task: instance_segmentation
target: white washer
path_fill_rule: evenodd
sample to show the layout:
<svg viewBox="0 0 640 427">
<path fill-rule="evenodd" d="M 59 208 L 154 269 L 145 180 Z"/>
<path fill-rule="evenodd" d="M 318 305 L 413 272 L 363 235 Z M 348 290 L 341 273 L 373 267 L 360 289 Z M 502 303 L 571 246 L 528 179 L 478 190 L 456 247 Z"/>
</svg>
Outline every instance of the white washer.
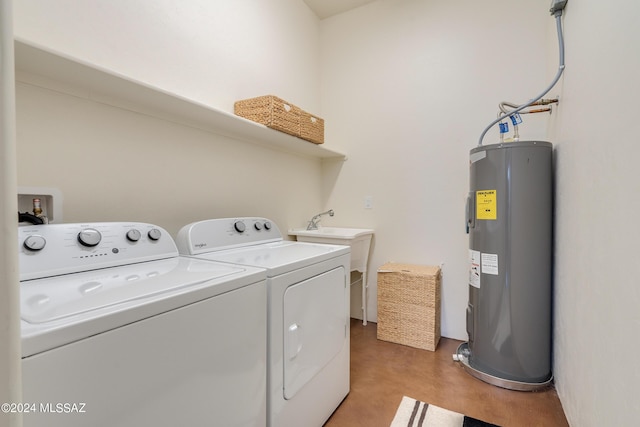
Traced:
<svg viewBox="0 0 640 427">
<path fill-rule="evenodd" d="M 119 426 L 264 426 L 266 422 L 266 272 L 261 269 L 180 257 L 172 237 L 160 227 L 142 223 L 91 223 L 26 226 L 19 228 L 19 245 L 22 334 L 23 404 L 29 405 L 24 416 L 24 426 Z"/>
<path fill-rule="evenodd" d="M 284 241 L 278 227 L 267 218 L 215 219 L 188 224 L 179 231 L 176 241 L 181 254 L 204 259 L 267 269 L 268 317 L 268 394 L 267 425 L 273 427 L 306 427 L 321 426 L 330 416 L 349 392 L 350 339 L 349 334 L 349 282 L 350 248 L 346 246 Z"/>
</svg>

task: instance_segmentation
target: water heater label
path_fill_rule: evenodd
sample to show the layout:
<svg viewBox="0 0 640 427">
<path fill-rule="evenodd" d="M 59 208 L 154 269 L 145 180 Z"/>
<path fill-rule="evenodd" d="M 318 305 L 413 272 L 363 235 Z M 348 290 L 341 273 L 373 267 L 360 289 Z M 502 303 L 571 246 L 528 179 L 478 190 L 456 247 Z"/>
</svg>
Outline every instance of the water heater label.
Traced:
<svg viewBox="0 0 640 427">
<path fill-rule="evenodd" d="M 480 284 L 481 276 L 480 277 L 481 270 L 480 272 L 481 255 L 480 251 L 469 250 L 469 285 L 476 287 L 476 288 L 480 288 Z"/>
<path fill-rule="evenodd" d="M 497 220 L 497 190 L 482 190 L 480 191 L 476 191 L 476 218 L 480 220 Z"/>
<path fill-rule="evenodd" d="M 481 253 L 481 271 L 485 274 L 498 275 L 498 254 Z"/>
</svg>

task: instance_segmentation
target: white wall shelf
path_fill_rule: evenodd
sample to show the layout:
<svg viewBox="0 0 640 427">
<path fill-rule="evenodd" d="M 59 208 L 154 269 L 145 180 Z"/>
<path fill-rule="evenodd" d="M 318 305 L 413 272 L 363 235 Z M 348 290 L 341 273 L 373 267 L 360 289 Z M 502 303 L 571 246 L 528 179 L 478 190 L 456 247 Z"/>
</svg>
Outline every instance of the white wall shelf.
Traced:
<svg viewBox="0 0 640 427">
<path fill-rule="evenodd" d="M 199 129 L 216 134 L 273 149 L 319 158 L 346 159 L 345 154 L 274 130 L 259 124 L 181 96 L 71 57 L 25 41 L 15 40 L 16 77 L 19 82 L 55 89 L 101 103 L 118 107 Z"/>
</svg>

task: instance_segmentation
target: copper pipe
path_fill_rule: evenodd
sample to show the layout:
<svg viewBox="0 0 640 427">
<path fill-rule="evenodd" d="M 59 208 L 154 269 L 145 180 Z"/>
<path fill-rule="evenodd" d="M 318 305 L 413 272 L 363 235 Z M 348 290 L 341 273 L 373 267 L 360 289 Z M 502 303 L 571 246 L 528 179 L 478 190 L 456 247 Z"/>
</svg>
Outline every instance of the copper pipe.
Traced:
<svg viewBox="0 0 640 427">
<path fill-rule="evenodd" d="M 551 112 L 553 110 L 550 108 L 543 108 L 541 109 L 537 109 L 525 111 L 521 111 L 520 113 L 522 114 L 537 113 L 547 112 Z"/>
</svg>

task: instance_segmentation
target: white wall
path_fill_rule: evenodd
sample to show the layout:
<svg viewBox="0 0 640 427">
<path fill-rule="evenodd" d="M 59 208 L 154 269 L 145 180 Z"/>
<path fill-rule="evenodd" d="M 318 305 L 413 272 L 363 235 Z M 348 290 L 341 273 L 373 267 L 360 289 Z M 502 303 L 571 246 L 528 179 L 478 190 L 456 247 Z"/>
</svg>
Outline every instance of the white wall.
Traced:
<svg viewBox="0 0 640 427">
<path fill-rule="evenodd" d="M 547 7 L 531 1 L 496 0 L 491 2 L 434 0 L 380 1 L 322 21 L 322 111 L 327 121 L 326 137 L 350 155 L 336 179 L 330 172 L 325 187 L 326 206 L 336 210 L 336 216 L 324 224 L 370 227 L 376 230 L 374 248 L 369 268 L 374 271 L 385 262 L 392 261 L 419 264 L 443 264 L 442 335 L 463 340 L 467 339 L 464 315 L 468 297 L 467 236 L 464 223 L 464 208 L 468 187 L 468 151 L 476 146 L 481 132 L 496 116 L 498 103 L 503 100 L 523 102 L 538 94 L 549 82 L 546 63 Z M 522 138 L 545 138 L 549 115 L 525 117 L 521 132 Z M 376 320 L 376 274 L 370 274 L 368 308 Z M 363 209 L 364 196 L 373 196 L 373 210 Z M 495 129 L 485 139 L 484 144 L 498 142 Z"/>
<path fill-rule="evenodd" d="M 321 209 L 321 161 L 245 143 L 92 101 L 52 84 L 42 88 L 19 76 L 18 94 L 18 185 L 60 188 L 64 198 L 64 222 L 133 220 L 153 222 L 174 233 L 187 222 L 214 217 L 266 215 L 284 229 L 300 223 Z M 289 100 L 310 111 L 319 109 L 319 20 L 300 0 L 194 1 L 60 1 L 28 0 L 15 4 L 15 36 L 225 111 L 232 112 L 235 100 L 272 93 Z"/>
<path fill-rule="evenodd" d="M 22 398 L 20 354 L 21 350 L 20 335 L 18 264 L 18 255 L 14 245 L 17 238 L 17 230 L 15 225 L 17 204 L 16 194 L 16 149 L 15 96 L 12 12 L 12 1 L 1 1 L 0 6 L 0 199 L 2 203 L 0 207 L 0 355 L 0 404 L 21 402 Z M 21 426 L 21 414 L 2 411 L 0 415 L 0 427 Z"/>
<path fill-rule="evenodd" d="M 231 109 L 235 100 L 272 93 L 297 104 L 308 111 L 315 112 L 318 105 L 318 19 L 301 0 L 215 0 L 190 0 L 186 2 L 171 0 L 91 0 L 78 2 L 74 0 L 21 0 L 15 4 L 15 36 L 36 42 L 130 77 L 224 110 Z"/>
<path fill-rule="evenodd" d="M 637 425 L 640 413 L 637 385 L 640 380 L 640 367 L 634 358 L 640 351 L 637 338 L 640 327 L 640 277 L 638 273 L 637 247 L 640 240 L 637 214 L 640 210 L 640 170 L 637 163 L 640 156 L 638 111 L 640 63 L 640 30 L 637 24 L 640 13 L 640 4 L 633 0 L 622 0 L 612 3 L 591 0 L 568 2 L 564 20 L 567 51 L 567 64 L 562 92 L 562 102 L 553 131 L 556 144 L 556 243 L 554 361 L 557 390 L 570 423 L 575 426 L 614 426 Z"/>
<path fill-rule="evenodd" d="M 64 221 L 70 222 L 139 220 L 151 222 L 165 227 L 174 235 L 181 226 L 193 221 L 215 217 L 263 215 L 272 219 L 283 228 L 311 214 L 310 206 L 318 205 L 320 186 L 320 165 L 318 161 L 275 151 L 206 133 L 199 130 L 28 85 L 18 84 L 18 143 L 19 184 L 27 186 L 45 185 L 59 188 L 64 196 Z"/>
</svg>

